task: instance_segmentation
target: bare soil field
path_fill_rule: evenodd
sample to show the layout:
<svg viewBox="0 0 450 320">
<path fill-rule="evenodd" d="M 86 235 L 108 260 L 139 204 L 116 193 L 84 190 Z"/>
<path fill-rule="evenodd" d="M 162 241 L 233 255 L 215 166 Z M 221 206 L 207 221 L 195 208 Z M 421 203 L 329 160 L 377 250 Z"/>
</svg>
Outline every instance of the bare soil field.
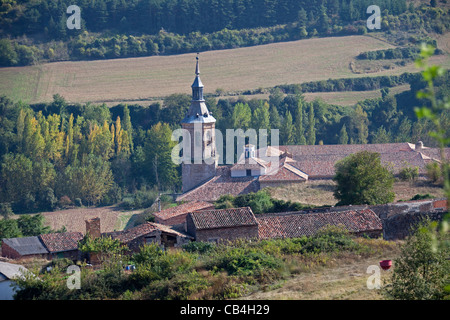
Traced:
<svg viewBox="0 0 450 320">
<path fill-rule="evenodd" d="M 335 184 L 332 180 L 310 180 L 307 183 L 274 188 L 270 188 L 269 190 L 272 196 L 277 199 L 294 201 L 306 204 L 310 204 L 318 206 L 329 205 L 335 205 L 337 201 L 333 195 Z M 437 198 L 443 197 L 444 195 L 442 187 L 433 184 L 425 180 L 420 180 L 413 183 L 397 181 L 394 185 L 394 193 L 397 195 L 394 201 L 409 200 L 417 194 L 429 194 Z"/>
<path fill-rule="evenodd" d="M 195 54 L 181 54 L 183 55 L 161 56 L 108 60 L 58 62 L 26 67 L 0 68 L 0 95 L 7 95 L 13 99 L 29 103 L 52 101 L 52 96 L 58 93 L 70 102 L 89 102 L 138 101 L 164 97 L 174 93 L 190 93 L 190 85 L 193 80 L 195 63 Z M 201 53 L 201 74 L 206 93 L 213 93 L 218 87 L 228 92 L 271 87 L 281 84 L 299 83 L 334 78 L 367 76 L 352 73 L 349 67 L 350 62 L 361 52 L 373 50 L 392 48 L 392 45 L 368 36 L 345 36 L 302 40 L 235 49 L 211 51 Z M 386 75 L 399 74 L 409 71 L 417 71 L 411 63 L 406 66 L 370 74 L 374 75 Z M 433 62 L 449 67 L 450 61 L 446 56 L 433 57 Z"/>
<path fill-rule="evenodd" d="M 42 214 L 45 219 L 45 225 L 50 226 L 53 230 L 57 230 L 65 226 L 68 231 L 81 232 L 85 235 L 86 229 L 85 220 L 99 217 L 101 222 L 101 232 L 110 232 L 126 228 L 129 223 L 132 224 L 132 219 L 142 211 L 122 211 L 114 206 L 106 206 L 108 207 L 75 208 L 50 212 L 43 212 Z"/>
</svg>

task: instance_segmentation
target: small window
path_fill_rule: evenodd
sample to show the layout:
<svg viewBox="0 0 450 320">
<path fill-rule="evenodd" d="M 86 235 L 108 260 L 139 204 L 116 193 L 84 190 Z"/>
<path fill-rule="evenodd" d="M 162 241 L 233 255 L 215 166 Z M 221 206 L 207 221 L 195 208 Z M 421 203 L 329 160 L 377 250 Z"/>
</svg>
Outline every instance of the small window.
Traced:
<svg viewBox="0 0 450 320">
<path fill-rule="evenodd" d="M 251 171 L 252 170 L 248 169 L 246 171 L 246 176 L 251 176 L 252 174 L 251 175 Z"/>
</svg>

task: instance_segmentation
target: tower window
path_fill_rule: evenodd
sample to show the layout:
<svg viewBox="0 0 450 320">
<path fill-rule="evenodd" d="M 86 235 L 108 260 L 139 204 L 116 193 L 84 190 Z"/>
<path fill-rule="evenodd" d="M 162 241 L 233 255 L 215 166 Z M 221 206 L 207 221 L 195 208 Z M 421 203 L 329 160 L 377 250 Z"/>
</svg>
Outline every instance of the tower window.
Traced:
<svg viewBox="0 0 450 320">
<path fill-rule="evenodd" d="M 251 176 L 251 171 L 252 170 L 248 169 L 246 171 L 246 176 Z"/>
</svg>

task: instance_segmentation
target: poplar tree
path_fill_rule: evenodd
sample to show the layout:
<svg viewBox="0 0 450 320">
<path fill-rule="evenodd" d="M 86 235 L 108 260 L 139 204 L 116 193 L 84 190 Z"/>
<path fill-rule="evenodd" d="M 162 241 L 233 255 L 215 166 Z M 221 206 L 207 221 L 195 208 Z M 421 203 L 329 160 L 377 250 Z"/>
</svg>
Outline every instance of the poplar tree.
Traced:
<svg viewBox="0 0 450 320">
<path fill-rule="evenodd" d="M 308 120 L 307 139 L 307 144 L 312 145 L 314 145 L 316 140 L 315 124 L 315 120 L 313 103 L 310 103 L 308 115 Z"/>
<path fill-rule="evenodd" d="M 341 129 L 339 135 L 339 144 L 346 145 L 344 144 L 348 144 L 349 137 L 348 136 L 345 124 L 344 124 Z"/>
<path fill-rule="evenodd" d="M 290 145 L 294 144 L 294 140 L 293 131 L 294 127 L 292 121 L 292 117 L 291 112 L 287 111 L 283 122 L 283 126 L 281 129 L 281 138 L 282 144 L 286 145 Z"/>
<path fill-rule="evenodd" d="M 306 140 L 304 135 L 303 118 L 303 103 L 301 99 L 299 99 L 295 114 L 294 133 L 294 140 L 295 144 L 301 145 L 305 145 L 306 144 Z"/>
</svg>

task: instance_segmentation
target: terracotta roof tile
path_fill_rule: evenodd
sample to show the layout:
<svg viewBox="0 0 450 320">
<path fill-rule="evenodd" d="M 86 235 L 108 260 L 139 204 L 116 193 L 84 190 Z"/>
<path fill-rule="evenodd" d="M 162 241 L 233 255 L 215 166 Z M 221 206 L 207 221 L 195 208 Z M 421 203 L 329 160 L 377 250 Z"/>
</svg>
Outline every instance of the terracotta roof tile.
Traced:
<svg viewBox="0 0 450 320">
<path fill-rule="evenodd" d="M 83 234 L 80 232 L 64 232 L 62 233 L 57 233 L 43 234 L 39 235 L 41 240 L 47 248 L 50 253 L 62 252 L 67 251 L 77 250 L 78 246 L 78 241 L 83 240 Z"/>
<path fill-rule="evenodd" d="M 161 220 L 165 220 L 176 217 L 181 215 L 185 215 L 190 212 L 206 209 L 213 209 L 214 205 L 211 203 L 203 201 L 192 201 L 185 203 L 158 212 L 152 213 L 155 217 Z"/>
<path fill-rule="evenodd" d="M 119 240 L 120 242 L 125 244 L 135 240 L 135 239 L 153 232 L 159 230 L 167 233 L 171 233 L 175 235 L 186 236 L 182 233 L 174 230 L 167 226 L 155 223 L 149 222 L 145 223 L 137 226 L 126 230 L 104 233 L 101 235 L 109 236 L 113 239 Z"/>
<path fill-rule="evenodd" d="M 230 167 L 226 166 L 217 167 L 217 172 L 215 177 L 205 183 L 194 189 L 185 193 L 177 198 L 177 201 L 215 201 L 223 195 L 230 194 L 234 196 L 241 194 L 246 194 L 252 192 L 257 192 L 259 189 L 259 183 L 257 179 L 253 177 L 231 177 L 230 171 Z"/>
<path fill-rule="evenodd" d="M 370 209 L 363 210 L 320 213 L 295 213 L 276 215 L 277 214 L 261 215 L 256 216 L 259 226 L 259 236 L 261 239 L 268 238 L 286 238 L 306 236 L 312 236 L 322 228 L 328 225 L 343 225 L 349 232 L 354 233 L 382 230 L 382 226 L 381 219 Z"/>
<path fill-rule="evenodd" d="M 197 230 L 209 229 L 222 228 L 232 227 L 247 226 L 257 225 L 256 219 L 250 207 L 244 207 L 240 208 L 223 209 L 202 211 L 194 212 L 189 214 L 192 219 Z"/>
</svg>

